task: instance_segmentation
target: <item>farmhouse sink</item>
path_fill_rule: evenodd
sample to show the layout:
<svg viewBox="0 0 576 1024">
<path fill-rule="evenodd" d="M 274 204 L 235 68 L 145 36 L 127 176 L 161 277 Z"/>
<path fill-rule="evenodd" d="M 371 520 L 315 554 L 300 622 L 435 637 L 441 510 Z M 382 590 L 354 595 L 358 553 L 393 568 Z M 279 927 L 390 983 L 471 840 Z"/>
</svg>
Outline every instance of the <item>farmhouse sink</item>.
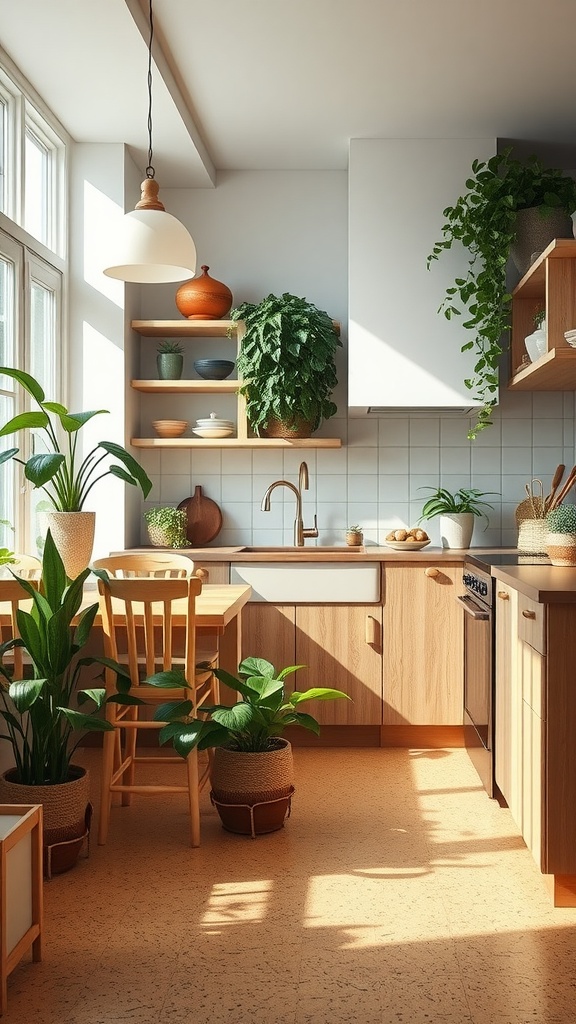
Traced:
<svg viewBox="0 0 576 1024">
<path fill-rule="evenodd" d="M 277 604 L 308 604 L 312 603 L 331 604 L 377 603 L 380 598 L 380 564 L 372 562 L 361 563 L 337 562 L 240 562 L 231 564 L 230 583 L 248 583 L 252 588 L 251 602 L 269 602 Z M 272 551 L 286 549 L 268 549 Z"/>
</svg>

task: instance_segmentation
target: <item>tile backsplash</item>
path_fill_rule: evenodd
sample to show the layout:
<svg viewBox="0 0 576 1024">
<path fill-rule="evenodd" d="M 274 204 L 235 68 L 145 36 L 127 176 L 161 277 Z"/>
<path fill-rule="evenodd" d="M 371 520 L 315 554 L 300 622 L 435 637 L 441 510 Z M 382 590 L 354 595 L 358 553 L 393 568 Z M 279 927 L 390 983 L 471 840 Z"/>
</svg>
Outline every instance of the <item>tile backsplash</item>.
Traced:
<svg viewBox="0 0 576 1024">
<path fill-rule="evenodd" d="M 443 486 L 452 491 L 468 486 L 494 494 L 486 499 L 494 506 L 487 528 L 484 520 L 476 520 L 472 546 L 516 546 L 515 508 L 525 497 L 525 485 L 533 476 L 542 479 L 546 493 L 557 463 L 565 463 L 568 470 L 575 461 L 574 393 L 512 393 L 504 392 L 492 426 L 481 432 L 475 441 L 467 441 L 467 430 L 472 421 L 462 416 L 413 416 L 333 418 L 321 427 L 320 435 L 342 437 L 342 449 L 217 449 L 139 453 L 141 461 L 154 483 L 150 498 L 143 506 L 176 504 L 193 493 L 197 484 L 222 507 L 223 527 L 213 546 L 293 544 L 295 497 L 286 487 L 273 491 L 270 512 L 261 512 L 262 496 L 270 483 L 281 478 L 297 484 L 300 462 L 307 461 L 311 487 L 303 494 L 304 526 L 312 526 L 315 512 L 318 520 L 319 540 L 306 540 L 306 545 L 343 543 L 347 525 L 360 523 L 367 544 L 382 543 L 391 528 L 416 525 L 428 493 L 425 488 Z M 440 544 L 438 520 L 424 524 L 435 546 Z M 148 543 L 145 524 L 142 520 L 141 543 Z"/>
</svg>

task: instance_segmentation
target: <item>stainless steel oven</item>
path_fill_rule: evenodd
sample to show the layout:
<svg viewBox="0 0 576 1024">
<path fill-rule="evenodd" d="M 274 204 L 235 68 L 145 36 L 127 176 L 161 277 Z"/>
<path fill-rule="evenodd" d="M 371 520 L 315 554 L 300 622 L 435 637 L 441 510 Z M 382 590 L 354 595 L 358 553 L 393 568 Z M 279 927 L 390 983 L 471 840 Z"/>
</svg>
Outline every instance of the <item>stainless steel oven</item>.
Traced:
<svg viewBox="0 0 576 1024">
<path fill-rule="evenodd" d="M 464 593 L 457 598 L 464 612 L 464 734 L 467 751 L 489 796 L 495 796 L 494 767 L 494 685 L 493 580 L 490 574 L 470 563 L 465 563 L 463 575 Z"/>
</svg>

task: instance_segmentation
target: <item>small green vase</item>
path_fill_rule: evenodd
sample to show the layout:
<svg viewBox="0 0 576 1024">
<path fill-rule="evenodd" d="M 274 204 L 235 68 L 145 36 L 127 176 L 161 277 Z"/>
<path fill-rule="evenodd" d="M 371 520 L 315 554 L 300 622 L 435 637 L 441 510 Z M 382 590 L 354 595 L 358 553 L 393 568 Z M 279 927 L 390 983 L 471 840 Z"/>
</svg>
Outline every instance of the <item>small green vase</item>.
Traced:
<svg viewBox="0 0 576 1024">
<path fill-rule="evenodd" d="M 158 353 L 156 358 L 158 374 L 160 379 L 169 380 L 177 380 L 181 378 L 183 370 L 183 355 L 179 353 Z"/>
</svg>

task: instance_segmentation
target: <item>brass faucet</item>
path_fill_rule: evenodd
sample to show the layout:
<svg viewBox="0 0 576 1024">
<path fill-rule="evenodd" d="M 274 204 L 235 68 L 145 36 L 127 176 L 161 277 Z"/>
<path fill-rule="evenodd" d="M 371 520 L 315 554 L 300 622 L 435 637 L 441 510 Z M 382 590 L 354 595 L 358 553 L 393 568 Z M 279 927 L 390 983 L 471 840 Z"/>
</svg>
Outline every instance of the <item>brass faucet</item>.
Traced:
<svg viewBox="0 0 576 1024">
<path fill-rule="evenodd" d="M 306 462 L 302 462 L 299 468 L 299 478 L 298 487 L 286 480 L 274 481 L 267 489 L 262 500 L 261 511 L 270 511 L 270 497 L 275 487 L 285 486 L 293 492 L 296 498 L 296 516 L 294 524 L 294 546 L 303 547 L 305 539 L 318 537 L 317 518 L 314 514 L 314 528 L 305 528 L 303 523 L 302 506 L 302 491 L 309 489 L 309 474 Z"/>
</svg>

